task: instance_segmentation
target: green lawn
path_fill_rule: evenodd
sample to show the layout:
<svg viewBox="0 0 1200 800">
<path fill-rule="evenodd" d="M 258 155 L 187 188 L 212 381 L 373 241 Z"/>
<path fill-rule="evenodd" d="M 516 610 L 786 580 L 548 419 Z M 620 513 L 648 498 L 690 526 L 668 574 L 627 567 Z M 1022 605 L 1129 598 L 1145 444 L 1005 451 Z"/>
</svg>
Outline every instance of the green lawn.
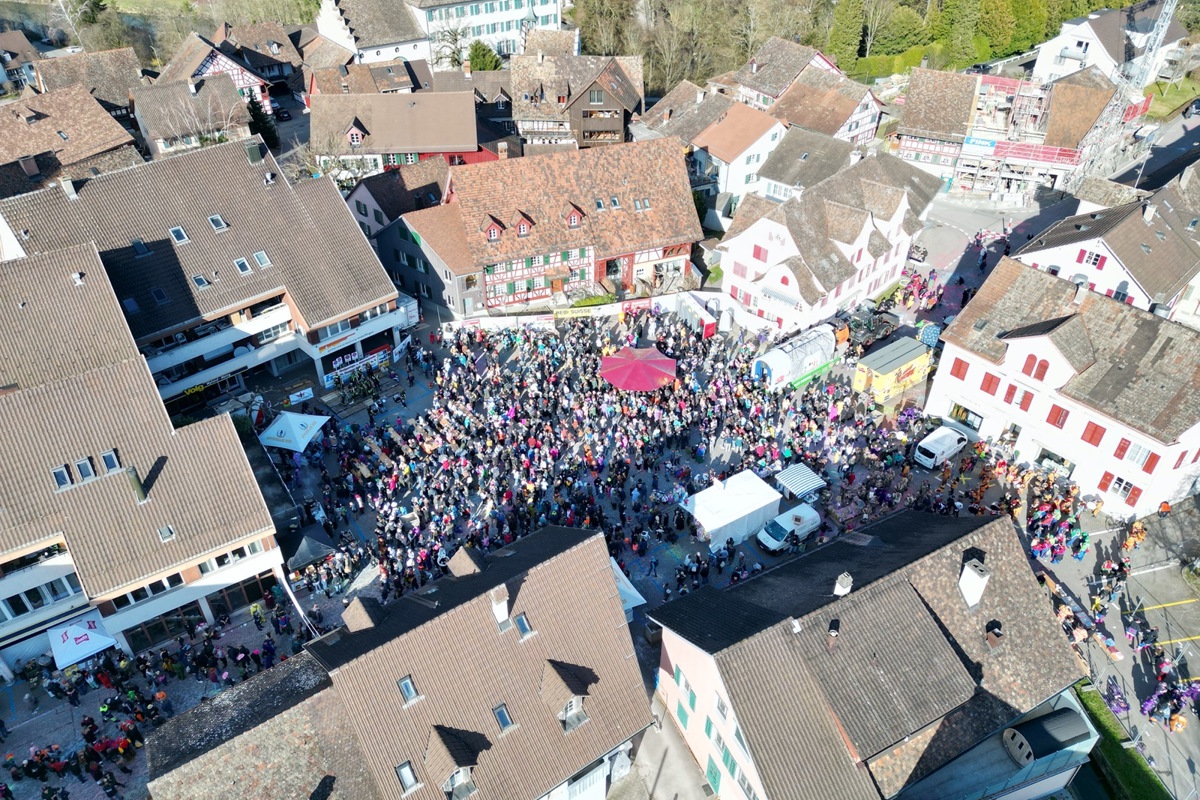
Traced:
<svg viewBox="0 0 1200 800">
<path fill-rule="evenodd" d="M 1102 758 L 1119 784 L 1116 788 L 1120 794 L 1113 798 L 1119 800 L 1123 797 L 1129 800 L 1171 800 L 1171 796 L 1155 772 L 1136 750 L 1121 745 L 1128 738 L 1119 721 L 1108 708 L 1100 691 L 1082 691 L 1082 687 L 1090 683 L 1085 680 L 1076 684 L 1075 691 L 1081 703 L 1086 709 L 1101 737 L 1093 755 Z"/>
<path fill-rule="evenodd" d="M 1178 84 L 1169 86 L 1162 83 L 1152 84 L 1146 95 L 1153 95 L 1150 108 L 1147 114 L 1148 119 L 1161 120 L 1168 118 L 1175 112 L 1200 95 L 1200 81 L 1188 76 Z"/>
</svg>

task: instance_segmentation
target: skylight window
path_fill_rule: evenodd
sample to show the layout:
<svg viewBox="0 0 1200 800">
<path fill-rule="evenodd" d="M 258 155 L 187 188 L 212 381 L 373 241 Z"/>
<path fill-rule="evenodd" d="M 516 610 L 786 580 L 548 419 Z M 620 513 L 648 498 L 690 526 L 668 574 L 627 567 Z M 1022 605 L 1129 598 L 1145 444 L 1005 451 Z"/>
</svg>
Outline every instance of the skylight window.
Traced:
<svg viewBox="0 0 1200 800">
<path fill-rule="evenodd" d="M 183 228 L 178 226 L 170 229 L 170 234 L 173 240 L 178 244 L 186 243 L 190 241 Z"/>
<path fill-rule="evenodd" d="M 419 698 L 420 696 L 411 675 L 409 675 L 397 681 L 397 685 L 406 704 L 413 702 Z"/>
<path fill-rule="evenodd" d="M 158 305 L 165 305 L 169 302 L 169 298 L 165 291 L 159 287 L 154 287 L 151 292 L 154 299 Z"/>
<path fill-rule="evenodd" d="M 211 285 L 210 281 L 203 275 L 193 275 L 191 279 L 195 286 L 200 289 L 207 288 Z"/>
<path fill-rule="evenodd" d="M 53 469 L 52 472 L 57 490 L 65 489 L 72 484 L 72 479 L 70 471 L 66 464 Z"/>
<path fill-rule="evenodd" d="M 254 260 L 260 268 L 265 268 L 270 267 L 272 263 L 267 255 L 264 251 L 258 251 L 253 254 Z"/>
<path fill-rule="evenodd" d="M 208 218 L 211 225 L 215 231 L 222 231 L 228 229 L 228 224 L 221 215 L 217 214 L 218 215 L 213 215 Z"/>
<path fill-rule="evenodd" d="M 69 141 L 69 138 L 67 134 L 63 131 L 59 130 L 57 133 L 63 141 Z"/>
<path fill-rule="evenodd" d="M 101 454 L 101 458 L 105 471 L 110 473 L 120 469 L 120 463 L 119 458 L 115 450 L 109 450 Z"/>
<path fill-rule="evenodd" d="M 611 206 L 613 209 L 617 209 L 621 207 L 618 199 L 615 195 L 610 198 Z"/>
<path fill-rule="evenodd" d="M 595 202 L 595 206 L 597 210 L 604 210 L 605 206 L 603 200 L 597 197 L 594 202 Z"/>
<path fill-rule="evenodd" d="M 91 458 L 83 458 L 74 463 L 82 481 L 90 480 L 96 476 L 92 463 Z"/>
<path fill-rule="evenodd" d="M 633 202 L 635 212 L 636 211 L 642 211 L 642 204 L 640 199 L 635 198 Z"/>
<path fill-rule="evenodd" d="M 644 209 L 649 210 L 651 207 L 651 203 L 649 198 L 642 198 L 642 204 Z"/>
<path fill-rule="evenodd" d="M 163 526 L 158 528 L 158 533 L 161 542 L 165 543 L 174 539 L 176 534 L 172 526 L 168 525 Z"/>
<path fill-rule="evenodd" d="M 242 274 L 250 274 L 252 270 L 246 258 L 239 258 L 234 261 L 236 269 Z"/>
<path fill-rule="evenodd" d="M 137 313 L 140 311 L 140 307 L 135 299 L 131 297 L 127 297 L 122 300 L 122 304 L 127 313 Z"/>
<path fill-rule="evenodd" d="M 507 731 L 515 725 L 507 709 L 506 704 L 502 703 L 493 709 L 494 716 L 502 732 Z"/>
<path fill-rule="evenodd" d="M 1197 225 L 1200 224 L 1200 218 L 1192 218 L 1187 227 L 1187 231 L 1193 232 L 1197 229 Z"/>
<path fill-rule="evenodd" d="M 150 254 L 151 252 L 142 239 L 135 239 L 131 242 L 136 257 L 142 257 Z"/>
<path fill-rule="evenodd" d="M 525 613 L 520 613 L 514 618 L 514 622 L 522 638 L 525 638 L 533 633 L 533 629 Z"/>
</svg>

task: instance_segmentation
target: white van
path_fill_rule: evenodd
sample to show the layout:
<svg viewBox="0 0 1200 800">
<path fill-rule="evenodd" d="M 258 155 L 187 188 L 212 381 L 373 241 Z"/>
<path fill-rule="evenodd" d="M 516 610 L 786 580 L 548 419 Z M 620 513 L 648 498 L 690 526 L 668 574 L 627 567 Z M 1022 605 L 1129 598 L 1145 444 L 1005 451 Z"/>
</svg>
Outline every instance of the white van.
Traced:
<svg viewBox="0 0 1200 800">
<path fill-rule="evenodd" d="M 934 469 L 961 451 L 968 441 L 967 436 L 961 432 L 948 426 L 943 426 L 930 433 L 918 444 L 912 457 L 916 463 L 929 469 Z"/>
<path fill-rule="evenodd" d="M 776 554 L 788 548 L 787 538 L 793 531 L 802 542 L 821 526 L 820 516 L 811 506 L 802 503 L 789 511 L 782 514 L 767 523 L 758 533 L 756 538 L 760 546 L 769 553 Z"/>
</svg>

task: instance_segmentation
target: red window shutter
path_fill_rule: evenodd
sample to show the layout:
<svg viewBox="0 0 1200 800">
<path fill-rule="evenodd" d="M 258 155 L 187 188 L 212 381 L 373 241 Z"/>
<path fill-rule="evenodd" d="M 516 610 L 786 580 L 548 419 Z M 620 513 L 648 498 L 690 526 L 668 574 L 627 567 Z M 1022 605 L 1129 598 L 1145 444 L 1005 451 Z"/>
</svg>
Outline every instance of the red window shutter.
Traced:
<svg viewBox="0 0 1200 800">
<path fill-rule="evenodd" d="M 1185 449 L 1179 456 L 1175 465 L 1173 469 L 1178 469 L 1182 466 L 1187 455 L 1187 451 Z"/>
<path fill-rule="evenodd" d="M 1200 448 L 1198 448 L 1196 452 L 1193 456 L 1191 463 L 1194 464 L 1198 461 L 1200 461 Z"/>
<path fill-rule="evenodd" d="M 1123 459 L 1127 451 L 1131 444 L 1130 440 L 1122 438 L 1119 442 L 1113 456 L 1119 460 Z"/>
<path fill-rule="evenodd" d="M 1115 477 L 1113 473 L 1109 472 L 1104 472 L 1098 486 L 1099 491 L 1107 491 Z"/>
<path fill-rule="evenodd" d="M 1106 262 L 1106 256 L 1100 256 L 1096 265 L 1096 270 L 1102 270 Z"/>
<path fill-rule="evenodd" d="M 1052 405 L 1046 421 L 1052 425 L 1059 428 L 1063 428 L 1070 413 L 1058 405 Z"/>
<path fill-rule="evenodd" d="M 1131 507 L 1135 506 L 1140 499 L 1142 492 L 1141 488 L 1136 487 L 1132 487 L 1125 501 L 1127 505 Z"/>
<path fill-rule="evenodd" d="M 1033 397 L 1032 393 L 1028 392 L 1025 392 L 1020 402 L 1020 406 L 1019 406 L 1022 411 L 1028 411 L 1031 405 Z"/>
<path fill-rule="evenodd" d="M 1015 396 L 1016 390 L 1016 386 L 1010 384 L 1007 389 L 1004 399 L 1004 402 L 1010 404 L 1012 403 Z"/>
<path fill-rule="evenodd" d="M 1090 422 L 1086 425 L 1082 440 L 1094 446 L 1098 447 L 1106 432 L 1105 428 Z"/>
<path fill-rule="evenodd" d="M 1037 365 L 1033 376 L 1035 380 L 1044 380 L 1045 377 L 1048 370 L 1048 362 L 1045 360 L 1040 360 Z"/>
<path fill-rule="evenodd" d="M 1090 281 L 1088 285 L 1089 291 L 1094 291 L 1095 289 L 1095 283 Z"/>
<path fill-rule="evenodd" d="M 1112 289 L 1108 289 L 1105 293 L 1106 296 L 1111 298 L 1114 294 L 1114 290 Z"/>
<path fill-rule="evenodd" d="M 964 381 L 968 371 L 968 364 L 961 359 L 955 357 L 951 370 L 951 374 L 952 376 Z"/>
<path fill-rule="evenodd" d="M 1152 474 L 1160 459 L 1159 455 L 1155 453 L 1151 453 L 1143 466 L 1143 471 L 1148 474 Z"/>
<path fill-rule="evenodd" d="M 1127 295 L 1125 299 L 1125 303 L 1129 305 L 1133 305 L 1134 299 L 1131 295 Z"/>
<path fill-rule="evenodd" d="M 1022 370 L 1023 374 L 1032 375 L 1034 371 L 1037 360 L 1035 355 L 1030 354 L 1026 359 Z"/>
<path fill-rule="evenodd" d="M 790 281 L 788 276 L 784 275 L 785 276 L 781 276 L 780 281 L 781 285 L 786 286 L 790 285 Z"/>
<path fill-rule="evenodd" d="M 984 392 L 994 396 L 998 389 L 1001 380 L 996 376 L 986 372 L 981 383 L 981 388 Z"/>
<path fill-rule="evenodd" d="M 1083 263 L 1086 257 L 1087 253 L 1086 249 L 1081 249 L 1078 254 L 1077 259 L 1077 263 Z"/>
</svg>

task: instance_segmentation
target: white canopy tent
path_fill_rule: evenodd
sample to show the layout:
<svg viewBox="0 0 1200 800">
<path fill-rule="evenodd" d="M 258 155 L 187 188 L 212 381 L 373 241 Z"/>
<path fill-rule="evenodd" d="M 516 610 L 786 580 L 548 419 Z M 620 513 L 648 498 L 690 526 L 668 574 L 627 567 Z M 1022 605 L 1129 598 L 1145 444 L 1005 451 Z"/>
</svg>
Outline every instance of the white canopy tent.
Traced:
<svg viewBox="0 0 1200 800">
<path fill-rule="evenodd" d="M 326 416 L 308 415 L 285 411 L 278 415 L 259 436 L 260 442 L 264 445 L 284 448 L 302 452 L 330 418 Z"/>
<path fill-rule="evenodd" d="M 710 549 L 715 552 L 731 537 L 736 545 L 753 535 L 777 515 L 782 495 L 750 470 L 744 470 L 686 499 L 680 505 L 693 516 L 709 543 Z"/>
<path fill-rule="evenodd" d="M 774 477 L 779 488 L 794 498 L 802 498 L 811 493 L 826 487 L 827 483 L 810 468 L 804 464 L 795 464 L 782 471 Z"/>
<path fill-rule="evenodd" d="M 610 563 L 624 610 L 627 623 L 632 622 L 633 616 L 633 608 L 647 604 L 646 600 L 621 570 L 615 559 L 610 557 Z"/>
<path fill-rule="evenodd" d="M 98 609 L 93 609 L 83 615 L 75 618 L 63 625 L 49 629 L 47 632 L 55 662 L 60 670 L 86 659 L 109 648 L 117 645 L 117 641 L 106 633 Z"/>
</svg>

